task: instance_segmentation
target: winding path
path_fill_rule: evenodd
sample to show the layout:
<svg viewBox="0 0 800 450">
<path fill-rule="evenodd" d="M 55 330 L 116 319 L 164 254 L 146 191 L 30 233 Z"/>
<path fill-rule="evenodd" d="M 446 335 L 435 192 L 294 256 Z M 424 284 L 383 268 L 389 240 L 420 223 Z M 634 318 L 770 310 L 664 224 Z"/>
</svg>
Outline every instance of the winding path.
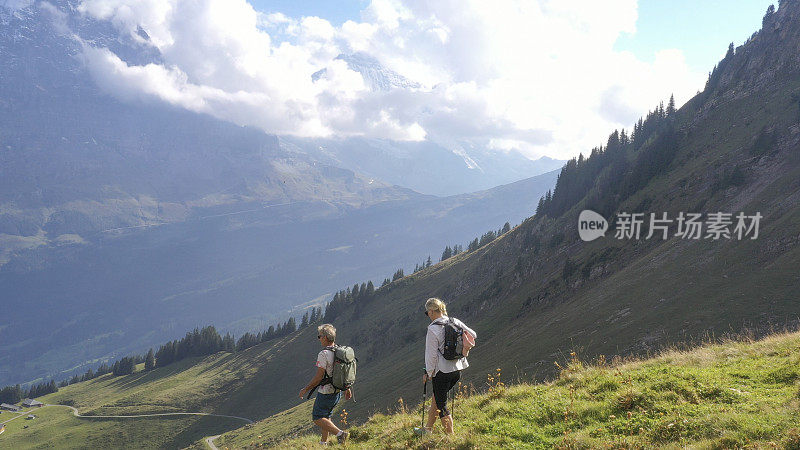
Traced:
<svg viewBox="0 0 800 450">
<path fill-rule="evenodd" d="M 72 410 L 74 416 L 82 418 L 134 418 L 151 417 L 166 416 L 189 415 L 211 416 L 214 417 L 230 418 L 244 421 L 248 424 L 254 423 L 252 420 L 244 417 L 231 415 L 225 415 L 206 413 L 187 412 L 179 413 L 157 413 L 133 415 L 94 415 L 90 416 L 82 415 L 78 412 L 77 408 L 67 405 L 47 404 L 44 406 L 59 406 L 66 407 Z M 213 435 L 215 436 L 206 437 L 204 440 L 211 450 L 219 450 L 213 442 L 213 441 L 221 435 Z"/>
<path fill-rule="evenodd" d="M 66 407 L 71 409 L 75 417 L 86 418 L 134 418 L 151 417 L 166 416 L 189 415 L 209 416 L 214 417 L 232 418 L 244 421 L 250 425 L 254 422 L 250 419 L 243 417 L 231 415 L 224 415 L 208 413 L 190 412 L 164 413 L 139 414 L 137 415 L 81 415 L 76 408 L 68 405 L 48 404 L 44 406 L 57 406 Z"/>
<path fill-rule="evenodd" d="M 241 416 L 194 412 L 158 413 L 130 415 L 81 415 L 77 408 L 68 405 L 52 404 L 46 404 L 41 407 L 49 407 L 53 406 L 60 407 L 65 407 L 71 409 L 74 416 L 80 418 L 90 419 L 95 418 L 101 419 L 114 418 L 138 418 L 149 417 L 172 416 L 192 415 L 228 418 L 240 420 L 250 424 L 254 423 L 253 420 Z M 218 447 L 212 442 L 221 435 L 216 435 L 204 438 L 208 446 L 213 450 L 218 450 Z M 16 416 L 10 419 L 0 423 L 4 424 L 30 413 L 34 412 L 37 408 L 26 411 L 22 411 Z M 2 430 L 1 433 L 6 430 Z"/>
<path fill-rule="evenodd" d="M 216 436 L 212 436 L 205 438 L 205 439 L 206 444 L 210 447 L 211 450 L 219 450 L 217 446 L 213 443 L 214 440 L 221 436 L 222 435 L 214 435 Z"/>
</svg>

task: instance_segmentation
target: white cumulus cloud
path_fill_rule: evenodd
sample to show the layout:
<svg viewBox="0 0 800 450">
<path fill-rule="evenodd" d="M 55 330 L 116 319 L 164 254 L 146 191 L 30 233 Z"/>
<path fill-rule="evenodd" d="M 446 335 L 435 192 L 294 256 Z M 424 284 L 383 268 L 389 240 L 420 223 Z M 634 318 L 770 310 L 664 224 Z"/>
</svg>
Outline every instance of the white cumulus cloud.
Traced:
<svg viewBox="0 0 800 450">
<path fill-rule="evenodd" d="M 305 136 L 366 136 L 402 140 L 468 141 L 500 150 L 517 149 L 531 156 L 570 157 L 601 143 L 613 128 L 630 127 L 636 119 L 674 92 L 679 105 L 703 86 L 704 74 L 692 73 L 678 49 L 662 49 L 651 63 L 639 60 L 631 53 L 613 50 L 619 34 L 636 32 L 637 0 L 570 0 L 499 0 L 491 3 L 481 0 L 371 0 L 358 20 L 335 26 L 321 17 L 289 17 L 279 12 L 260 13 L 244 0 L 84 0 L 78 8 L 84 15 L 112 22 L 118 31 L 159 50 L 163 63 L 140 66 L 130 65 L 108 49 L 85 46 L 84 60 L 100 86 L 129 101 L 154 99 L 244 125 L 256 126 L 272 133 Z M 378 69 L 355 70 L 337 55 L 367 54 L 381 63 Z M 395 76 L 410 81 L 391 89 L 373 90 L 367 76 Z M 146 31 L 149 40 L 138 33 L 140 28 Z"/>
</svg>

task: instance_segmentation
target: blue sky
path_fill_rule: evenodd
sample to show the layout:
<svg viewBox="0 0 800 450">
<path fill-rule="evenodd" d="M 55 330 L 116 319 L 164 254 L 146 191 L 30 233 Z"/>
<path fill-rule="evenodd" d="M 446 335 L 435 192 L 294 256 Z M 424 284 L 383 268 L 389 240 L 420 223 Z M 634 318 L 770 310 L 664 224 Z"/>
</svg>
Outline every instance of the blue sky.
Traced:
<svg viewBox="0 0 800 450">
<path fill-rule="evenodd" d="M 317 16 L 326 19 L 335 26 L 340 25 L 348 20 L 360 20 L 360 11 L 367 6 L 368 1 L 362 0 L 248 0 L 257 10 L 268 13 L 275 12 L 279 12 L 290 17 L 298 18 L 304 16 Z"/>
<path fill-rule="evenodd" d="M 616 43 L 615 49 L 632 51 L 641 61 L 652 61 L 657 51 L 662 49 L 675 48 L 682 50 L 689 66 L 695 70 L 708 72 L 724 55 L 730 42 L 740 45 L 761 27 L 761 21 L 769 5 L 773 4 L 777 5 L 777 1 L 771 0 L 645 0 L 639 2 L 637 29 L 635 34 L 623 34 Z"/>
</svg>

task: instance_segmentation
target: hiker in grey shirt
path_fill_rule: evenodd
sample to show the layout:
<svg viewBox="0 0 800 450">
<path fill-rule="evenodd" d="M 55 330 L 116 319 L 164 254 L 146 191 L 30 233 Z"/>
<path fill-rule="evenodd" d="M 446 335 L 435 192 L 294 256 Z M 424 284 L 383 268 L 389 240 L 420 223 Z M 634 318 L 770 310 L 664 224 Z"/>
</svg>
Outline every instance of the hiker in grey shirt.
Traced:
<svg viewBox="0 0 800 450">
<path fill-rule="evenodd" d="M 331 375 L 333 371 L 334 357 L 333 349 L 335 345 L 336 329 L 332 324 L 324 324 L 318 327 L 318 338 L 323 349 L 317 356 L 315 376 L 311 380 L 298 394 L 301 399 L 314 388 L 319 387 L 312 411 L 312 420 L 319 428 L 322 436 L 320 444 L 327 445 L 329 433 L 335 435 L 339 443 L 346 444 L 349 436 L 349 432 L 339 429 L 330 419 L 333 409 L 340 401 L 342 392 L 338 391 L 330 384 L 320 385 L 324 378 Z M 350 388 L 344 391 L 344 399 L 348 400 L 353 396 Z"/>
<path fill-rule="evenodd" d="M 444 325 L 449 319 L 444 302 L 437 298 L 429 298 L 425 305 L 425 314 L 432 320 L 427 329 L 425 353 L 425 360 L 426 372 L 422 379 L 425 384 L 428 379 L 432 380 L 434 399 L 431 404 L 427 425 L 424 430 L 429 433 L 435 424 L 437 410 L 446 434 L 453 434 L 453 418 L 447 407 L 447 394 L 456 385 L 460 378 L 460 371 L 469 366 L 467 358 L 463 357 L 456 360 L 445 359 L 442 350 L 444 345 L 445 335 Z M 462 328 L 465 334 L 469 334 L 473 343 L 477 336 L 475 332 L 458 319 L 453 318 L 452 321 L 458 326 Z"/>
</svg>

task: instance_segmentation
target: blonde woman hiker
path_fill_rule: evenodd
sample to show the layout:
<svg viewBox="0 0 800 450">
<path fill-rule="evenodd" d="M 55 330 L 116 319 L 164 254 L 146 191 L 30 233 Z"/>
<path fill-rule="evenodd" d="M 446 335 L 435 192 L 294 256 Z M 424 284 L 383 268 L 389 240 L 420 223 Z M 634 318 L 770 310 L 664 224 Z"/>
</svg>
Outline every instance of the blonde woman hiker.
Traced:
<svg viewBox="0 0 800 450">
<path fill-rule="evenodd" d="M 341 366 L 341 361 L 337 361 L 336 350 L 349 349 L 352 357 L 352 348 L 335 346 L 336 330 L 332 324 L 324 324 L 318 327 L 318 338 L 323 349 L 318 354 L 316 364 L 317 370 L 314 377 L 299 393 L 300 399 L 318 388 L 318 392 L 313 406 L 312 417 L 314 424 L 319 427 L 321 434 L 320 444 L 327 445 L 329 435 L 335 435 L 339 443 L 346 445 L 349 437 L 349 432 L 339 429 L 330 419 L 333 409 L 339 402 L 343 392 L 335 387 L 331 378 L 334 374 L 334 365 L 336 361 Z M 352 397 L 352 390 L 348 387 L 344 392 L 345 401 Z"/>
<path fill-rule="evenodd" d="M 437 298 L 429 298 L 425 304 L 425 313 L 431 321 L 427 329 L 425 349 L 425 373 L 423 377 L 423 384 L 430 379 L 432 383 L 434 397 L 431 403 L 427 423 L 420 433 L 430 433 L 435 425 L 437 411 L 446 434 L 452 434 L 454 425 L 452 416 L 447 406 L 447 394 L 458 382 L 460 378 L 460 371 L 469 366 L 466 356 L 474 345 L 477 334 L 458 319 L 448 317 L 446 307 L 443 301 Z"/>
</svg>

